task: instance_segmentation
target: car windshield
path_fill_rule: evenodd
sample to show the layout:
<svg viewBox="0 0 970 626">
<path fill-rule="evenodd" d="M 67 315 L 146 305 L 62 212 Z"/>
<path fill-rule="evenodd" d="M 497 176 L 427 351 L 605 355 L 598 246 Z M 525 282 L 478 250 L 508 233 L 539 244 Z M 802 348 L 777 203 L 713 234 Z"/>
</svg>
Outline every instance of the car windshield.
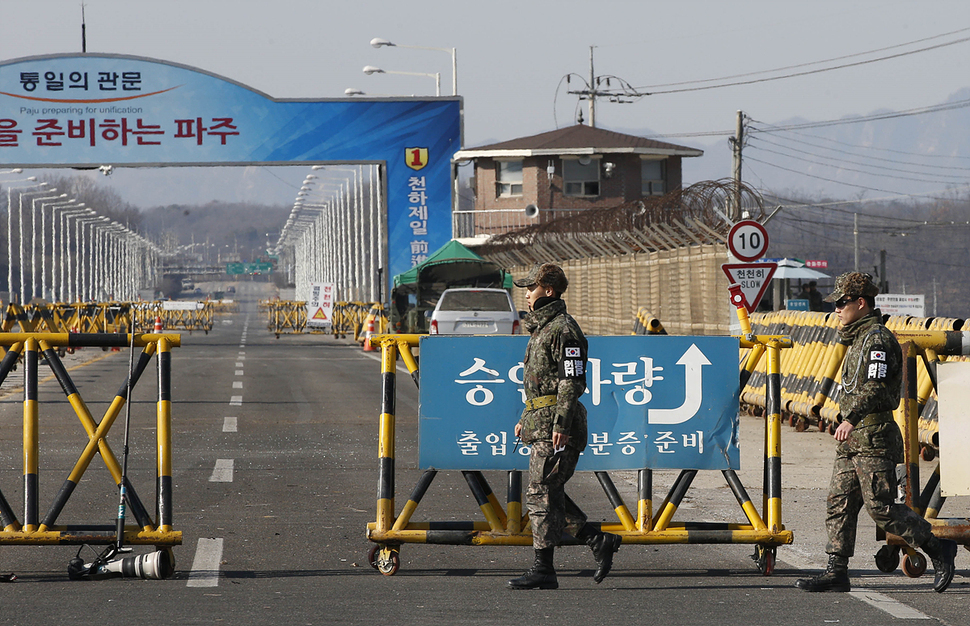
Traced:
<svg viewBox="0 0 970 626">
<path fill-rule="evenodd" d="M 443 311 L 500 311 L 511 312 L 508 295 L 504 292 L 484 291 L 448 291 L 443 294 L 439 309 Z"/>
</svg>

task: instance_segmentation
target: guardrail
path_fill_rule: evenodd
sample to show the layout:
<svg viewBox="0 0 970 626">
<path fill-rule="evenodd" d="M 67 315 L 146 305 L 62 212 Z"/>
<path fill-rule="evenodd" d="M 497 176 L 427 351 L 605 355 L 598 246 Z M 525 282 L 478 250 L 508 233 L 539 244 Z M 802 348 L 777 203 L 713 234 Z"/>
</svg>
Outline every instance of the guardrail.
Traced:
<svg viewBox="0 0 970 626">
<path fill-rule="evenodd" d="M 18 360 L 23 359 L 24 390 L 23 417 L 23 485 L 19 490 L 23 495 L 23 516 L 20 520 L 0 489 L 0 545 L 113 544 L 117 538 L 117 526 L 84 523 L 65 525 L 56 523 L 94 457 L 101 456 L 114 482 L 116 495 L 122 483 L 122 468 L 106 437 L 128 400 L 128 390 L 136 385 L 154 355 L 158 360 L 158 399 L 156 407 L 156 518 L 151 517 L 128 476 L 124 481 L 126 503 L 136 524 L 124 527 L 124 543 L 130 545 L 152 545 L 164 548 L 182 544 L 182 533 L 173 529 L 171 349 L 182 344 L 178 334 L 134 334 L 74 333 L 2 333 L 0 344 L 6 348 L 6 354 L 0 363 L 0 385 L 5 380 Z M 87 436 L 77 461 L 71 469 L 44 516 L 40 516 L 40 488 L 42 456 L 39 414 L 38 373 L 41 354 L 58 381 Z M 101 347 L 106 348 L 127 348 L 132 345 L 143 349 L 126 379 L 100 420 L 96 421 L 57 353 L 57 348 Z M 116 497 L 106 514 L 106 520 L 119 509 Z"/>
</svg>

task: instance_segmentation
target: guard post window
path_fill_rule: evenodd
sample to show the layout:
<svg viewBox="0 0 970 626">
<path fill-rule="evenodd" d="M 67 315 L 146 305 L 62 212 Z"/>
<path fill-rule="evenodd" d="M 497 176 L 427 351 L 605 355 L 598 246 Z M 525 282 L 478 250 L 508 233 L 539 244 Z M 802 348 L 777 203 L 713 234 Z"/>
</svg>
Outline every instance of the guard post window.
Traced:
<svg viewBox="0 0 970 626">
<path fill-rule="evenodd" d="M 498 196 L 521 196 L 523 192 L 522 177 L 522 160 L 515 160 L 511 161 L 496 161 L 496 190 Z"/>
<path fill-rule="evenodd" d="M 581 157 L 577 159 L 563 159 L 563 170 L 564 192 L 566 196 L 598 196 L 600 192 L 599 171 L 600 160 L 587 157 Z"/>
<path fill-rule="evenodd" d="M 647 159 L 641 159 L 641 174 L 642 188 L 641 193 L 643 196 L 654 195 L 663 195 L 665 192 L 665 160 Z"/>
</svg>

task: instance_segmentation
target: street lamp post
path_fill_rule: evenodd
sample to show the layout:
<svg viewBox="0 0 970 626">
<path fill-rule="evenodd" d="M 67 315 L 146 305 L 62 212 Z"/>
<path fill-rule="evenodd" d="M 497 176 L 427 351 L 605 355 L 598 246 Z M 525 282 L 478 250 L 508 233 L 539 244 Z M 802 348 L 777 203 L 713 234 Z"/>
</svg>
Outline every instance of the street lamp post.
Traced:
<svg viewBox="0 0 970 626">
<path fill-rule="evenodd" d="M 377 74 L 390 74 L 431 77 L 435 79 L 436 87 L 436 96 L 440 97 L 440 73 L 426 73 L 388 70 L 384 70 L 378 67 L 368 65 L 363 68 L 363 72 L 368 75 Z"/>
<path fill-rule="evenodd" d="M 12 215 L 13 211 L 12 200 L 12 194 L 13 190 L 20 186 L 33 187 L 42 187 L 47 185 L 47 183 L 36 183 L 36 177 L 32 176 L 25 179 L 19 179 L 6 183 L 8 204 L 7 211 L 7 236 L 8 258 L 8 298 L 12 303 L 14 294 L 13 283 L 13 232 Z M 18 174 L 22 171 L 18 168 L 7 172 L 3 172 L 3 174 Z M 18 204 L 22 205 L 20 198 L 18 193 Z M 22 214 L 22 210 L 18 213 L 18 217 Z"/>
<path fill-rule="evenodd" d="M 44 193 L 44 189 L 36 192 L 24 192 L 19 194 L 18 210 L 19 232 L 20 266 L 20 297 L 22 305 L 27 303 L 25 270 L 26 254 L 24 240 L 25 235 L 24 228 L 24 205 L 23 200 L 24 196 Z M 31 199 L 31 247 L 32 251 L 31 262 L 31 298 L 36 296 L 36 222 L 36 199 Z M 68 197 L 65 192 L 55 198 Z M 47 183 L 41 183 L 42 187 Z"/>
<path fill-rule="evenodd" d="M 77 200 L 73 198 L 69 198 L 68 200 L 59 202 L 41 202 L 40 206 L 41 220 L 41 249 L 40 253 L 41 259 L 41 269 L 40 294 L 42 298 L 46 298 L 47 294 L 47 257 L 46 252 L 47 244 L 46 213 L 44 210 L 45 206 L 50 206 L 52 210 L 52 222 L 55 218 L 55 211 L 59 208 L 65 208 L 76 204 Z M 32 290 L 36 290 L 37 279 L 34 271 L 36 264 L 35 260 L 32 264 Z M 32 201 L 35 213 L 37 211 L 36 206 L 37 198 Z M 34 257 L 36 259 L 36 246 L 32 245 Z M 36 244 L 36 232 L 32 237 L 33 244 Z M 54 247 L 52 242 L 51 249 L 52 258 L 54 253 Z M 63 194 L 58 197 L 64 197 L 68 194 Z M 51 265 L 53 266 L 53 257 Z"/>
<path fill-rule="evenodd" d="M 452 95 L 457 97 L 457 65 L 456 48 L 444 48 L 397 44 L 393 43 L 388 40 L 380 38 L 375 38 L 370 41 L 370 45 L 375 48 L 388 47 L 397 47 L 414 49 L 431 50 L 445 52 L 450 54 L 452 63 Z"/>
<path fill-rule="evenodd" d="M 61 228 L 58 237 L 55 238 L 59 244 L 59 263 L 57 264 L 60 269 L 60 277 L 57 291 L 59 302 L 68 302 L 69 294 L 68 289 L 69 285 L 67 279 L 72 263 L 70 240 L 70 232 L 68 218 L 75 217 L 88 213 L 92 210 L 84 207 L 83 202 L 76 207 L 70 210 L 62 210 L 60 214 Z"/>
</svg>

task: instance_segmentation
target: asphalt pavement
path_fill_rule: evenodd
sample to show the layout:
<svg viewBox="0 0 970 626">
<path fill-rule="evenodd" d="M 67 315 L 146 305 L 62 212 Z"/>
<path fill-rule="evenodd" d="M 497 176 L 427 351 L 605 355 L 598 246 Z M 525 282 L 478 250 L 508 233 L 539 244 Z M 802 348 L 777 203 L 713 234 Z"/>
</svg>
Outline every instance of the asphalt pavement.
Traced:
<svg viewBox="0 0 970 626">
<path fill-rule="evenodd" d="M 932 569 L 918 579 L 876 571 L 872 556 L 879 547 L 871 521 L 863 513 L 856 556 L 851 562 L 852 594 L 808 594 L 793 588 L 794 580 L 824 567 L 824 501 L 835 447 L 830 435 L 782 429 L 783 522 L 794 531 L 795 545 L 780 547 L 774 575 L 763 577 L 750 559 L 751 545 L 625 545 L 616 556 L 613 572 L 600 586 L 591 581 L 594 564 L 586 547 L 560 548 L 556 558 L 561 588 L 556 591 L 509 591 L 504 584 L 531 565 L 531 548 L 404 544 L 400 569 L 394 576 L 382 576 L 367 563 L 366 523 L 375 519 L 377 488 L 377 440 L 381 393 L 380 361 L 347 339 L 316 335 L 272 335 L 255 303 L 269 294 L 267 284 L 242 282 L 238 289 L 239 313 L 218 317 L 212 333 L 183 333 L 182 347 L 173 351 L 174 494 L 176 530 L 183 531 L 183 545 L 175 549 L 177 572 L 167 580 L 115 579 L 99 581 L 68 581 L 66 567 L 78 546 L 0 546 L 0 573 L 16 573 L 17 581 L 0 585 L 0 624 L 52 624 L 87 618 L 108 626 L 148 621 L 154 624 L 507 624 L 515 621 L 596 624 L 616 620 L 659 621 L 670 624 L 897 624 L 912 620 L 965 625 L 970 591 L 965 550 L 958 553 L 958 576 L 946 594 L 932 592 Z M 85 445 L 86 437 L 56 381 L 41 371 L 41 508 L 43 513 Z M 17 388 L 19 369 L 0 388 L 0 489 L 18 516 L 22 515 L 22 393 Z M 131 477 L 151 513 L 155 481 L 155 394 L 153 377 L 147 374 L 132 395 Z M 93 415 L 101 415 L 125 378 L 126 353 L 99 352 L 70 361 L 71 373 Z M 397 508 L 403 504 L 421 473 L 417 468 L 417 391 L 402 368 L 397 385 Z M 58 523 L 112 523 L 117 510 L 117 492 L 100 458 L 94 459 Z M 742 522 L 744 516 L 719 472 L 701 472 L 678 511 L 674 520 Z M 477 505 L 460 473 L 440 472 L 414 517 L 415 522 L 481 519 Z M 756 417 L 741 418 L 742 481 L 755 501 L 760 501 L 764 422 Z M 569 484 L 569 493 L 596 522 L 616 519 L 594 475 L 580 472 Z M 635 505 L 635 473 L 615 472 L 612 476 L 629 507 Z M 654 472 L 655 499 L 660 501 L 677 472 Z M 948 499 L 943 515 L 964 515 L 967 499 Z M 122 433 L 116 423 L 108 437 L 118 455 Z M 95 551 L 83 547 L 80 555 L 90 561 Z"/>
</svg>

